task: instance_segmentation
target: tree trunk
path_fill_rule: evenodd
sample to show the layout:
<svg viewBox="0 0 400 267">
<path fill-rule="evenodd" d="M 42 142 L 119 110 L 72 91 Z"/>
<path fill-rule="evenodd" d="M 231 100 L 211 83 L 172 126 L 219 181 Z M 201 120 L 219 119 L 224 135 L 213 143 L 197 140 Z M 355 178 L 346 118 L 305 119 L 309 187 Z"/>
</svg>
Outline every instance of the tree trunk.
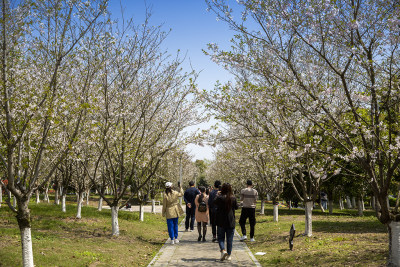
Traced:
<svg viewBox="0 0 400 267">
<path fill-rule="evenodd" d="M 23 201 L 17 204 L 19 205 L 17 215 L 17 219 L 20 230 L 22 249 L 22 256 L 23 266 L 26 267 L 34 267 L 33 254 L 32 243 L 31 232 L 30 217 L 30 213 L 28 207 L 29 200 L 25 201 Z"/>
<path fill-rule="evenodd" d="M 389 249 L 388 266 L 400 266 L 400 222 L 397 222 L 393 221 L 388 224 L 387 225 L 389 237 Z"/>
<path fill-rule="evenodd" d="M 139 219 L 140 221 L 144 221 L 144 207 L 142 203 L 140 205 L 140 215 Z"/>
<path fill-rule="evenodd" d="M 339 206 L 340 210 L 343 210 L 344 209 L 344 205 L 343 200 L 340 196 L 339 201 Z"/>
<path fill-rule="evenodd" d="M 89 206 L 90 202 L 89 203 L 90 199 L 90 188 L 86 193 L 86 206 Z"/>
<path fill-rule="evenodd" d="M 305 203 L 305 235 L 307 235 L 309 237 L 313 236 L 312 235 L 312 217 L 313 201 L 308 201 L 306 202 Z"/>
<path fill-rule="evenodd" d="M 13 196 L 13 207 L 16 208 L 17 206 L 17 201 L 15 196 Z M 10 194 L 11 194 L 11 193 L 10 192 Z"/>
<path fill-rule="evenodd" d="M 44 199 L 48 204 L 49 202 L 49 200 L 48 189 L 49 191 L 48 184 L 45 189 L 44 195 Z"/>
<path fill-rule="evenodd" d="M 329 210 L 329 214 L 333 214 L 333 200 L 331 199 L 329 199 L 328 203 L 329 207 L 328 205 Z"/>
<path fill-rule="evenodd" d="M 3 194 L 2 196 L 3 189 L 1 183 L 0 185 L 0 207 L 1 207 L 3 199 Z"/>
<path fill-rule="evenodd" d="M 270 201 L 271 199 L 269 194 L 267 194 L 267 201 Z"/>
<path fill-rule="evenodd" d="M 152 199 L 152 209 L 151 211 L 154 215 L 155 211 L 155 199 Z"/>
<path fill-rule="evenodd" d="M 376 207 L 375 209 L 376 206 L 375 204 L 376 204 L 375 196 L 372 196 L 371 199 L 371 206 L 375 211 Z"/>
<path fill-rule="evenodd" d="M 363 215 L 363 209 L 362 200 L 360 199 L 357 200 L 358 212 L 358 216 L 362 217 Z"/>
<path fill-rule="evenodd" d="M 57 205 L 59 205 L 59 187 L 57 186 L 55 190 L 54 200 L 54 204 Z"/>
<path fill-rule="evenodd" d="M 37 190 L 35 191 L 36 199 L 36 204 L 40 203 L 40 197 L 39 190 Z"/>
<path fill-rule="evenodd" d="M 390 204 L 389 197 L 387 197 L 386 201 L 387 199 L 387 204 L 388 208 L 390 208 Z"/>
<path fill-rule="evenodd" d="M 260 214 L 264 215 L 265 213 L 265 200 L 263 200 L 265 199 L 261 200 L 261 207 Z"/>
<path fill-rule="evenodd" d="M 352 207 L 351 201 L 349 196 L 346 196 L 346 199 L 347 209 L 351 209 Z"/>
<path fill-rule="evenodd" d="M 112 223 L 112 236 L 119 236 L 119 228 L 118 217 L 118 213 L 119 209 L 118 206 L 113 206 L 111 207 Z"/>
<path fill-rule="evenodd" d="M 279 207 L 278 203 L 277 203 L 273 205 L 273 220 L 274 222 L 278 222 L 278 207 Z"/>
<path fill-rule="evenodd" d="M 98 211 L 102 211 L 103 199 L 100 195 L 98 205 Z"/>
<path fill-rule="evenodd" d="M 83 193 L 78 193 L 77 208 L 77 213 L 76 217 L 77 219 L 81 219 L 81 212 L 83 200 Z"/>
<path fill-rule="evenodd" d="M 325 210 L 321 202 L 320 201 L 320 205 L 319 205 L 322 212 L 325 213 Z"/>
<path fill-rule="evenodd" d="M 353 196 L 352 199 L 352 207 L 355 208 L 357 207 L 356 202 L 356 197 Z"/>
<path fill-rule="evenodd" d="M 62 202 L 61 200 L 62 205 L 61 203 L 62 208 L 62 212 L 64 212 L 65 214 L 66 210 L 66 194 L 63 193 L 62 196 Z"/>
</svg>

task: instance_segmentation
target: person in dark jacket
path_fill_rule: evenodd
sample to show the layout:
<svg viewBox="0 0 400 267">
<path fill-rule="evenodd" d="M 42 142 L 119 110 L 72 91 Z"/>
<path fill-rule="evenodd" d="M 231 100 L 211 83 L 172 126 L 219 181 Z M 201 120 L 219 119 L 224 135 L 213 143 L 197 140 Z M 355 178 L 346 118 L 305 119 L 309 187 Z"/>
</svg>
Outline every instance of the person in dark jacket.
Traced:
<svg viewBox="0 0 400 267">
<path fill-rule="evenodd" d="M 239 209 L 236 198 L 233 196 L 231 184 L 225 183 L 222 186 L 221 190 L 218 194 L 213 203 L 217 208 L 218 211 L 216 215 L 216 224 L 218 227 L 217 231 L 218 235 L 218 239 L 221 255 L 220 261 L 224 261 L 226 259 L 231 261 L 232 246 L 235 228 L 235 210 Z M 226 243 L 227 250 L 225 250 L 225 236 L 226 238 Z"/>
<path fill-rule="evenodd" d="M 190 231 L 194 231 L 195 212 L 196 208 L 195 203 L 196 196 L 201 193 L 200 192 L 197 188 L 194 187 L 194 182 L 190 180 L 189 185 L 190 187 L 185 191 L 184 196 L 184 200 L 186 204 L 186 214 L 185 227 L 185 231 L 188 231 L 190 225 Z"/>
<path fill-rule="evenodd" d="M 208 203 L 209 207 L 210 224 L 211 224 L 213 239 L 212 237 L 212 242 L 215 242 L 217 239 L 216 235 L 217 231 L 216 218 L 217 209 L 213 202 L 215 199 L 219 190 L 219 185 L 220 187 L 221 183 L 218 179 L 214 183 L 214 189 L 210 192 L 209 197 Z"/>
</svg>

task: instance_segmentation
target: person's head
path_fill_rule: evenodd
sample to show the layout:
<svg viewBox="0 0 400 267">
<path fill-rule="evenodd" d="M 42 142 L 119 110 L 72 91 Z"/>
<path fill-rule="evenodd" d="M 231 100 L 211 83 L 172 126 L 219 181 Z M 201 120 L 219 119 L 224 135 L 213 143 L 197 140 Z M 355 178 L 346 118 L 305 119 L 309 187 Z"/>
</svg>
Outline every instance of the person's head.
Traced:
<svg viewBox="0 0 400 267">
<path fill-rule="evenodd" d="M 192 186 L 190 187 L 194 186 L 194 182 L 192 181 L 191 181 L 189 182 L 189 186 Z"/>
<path fill-rule="evenodd" d="M 221 184 L 222 183 L 218 180 L 217 179 L 214 183 L 214 188 L 218 189 Z"/>
<path fill-rule="evenodd" d="M 172 185 L 174 185 L 170 182 L 166 182 L 165 185 L 165 192 L 167 195 L 172 192 Z"/>
<path fill-rule="evenodd" d="M 224 183 L 222 186 L 220 192 L 221 190 L 221 195 L 225 195 L 229 196 L 227 195 L 231 196 L 232 194 L 232 188 L 230 184 L 228 183 Z"/>
<path fill-rule="evenodd" d="M 199 190 L 202 194 L 205 193 L 206 189 L 204 186 L 199 186 L 198 188 Z"/>
<path fill-rule="evenodd" d="M 224 183 L 221 188 L 221 195 L 224 196 L 225 196 L 225 201 L 227 210 L 230 210 L 232 207 L 232 197 L 233 195 L 232 190 L 232 186 L 228 183 Z"/>
<path fill-rule="evenodd" d="M 253 184 L 251 180 L 247 180 L 246 184 L 247 184 L 248 187 L 253 186 Z"/>
</svg>

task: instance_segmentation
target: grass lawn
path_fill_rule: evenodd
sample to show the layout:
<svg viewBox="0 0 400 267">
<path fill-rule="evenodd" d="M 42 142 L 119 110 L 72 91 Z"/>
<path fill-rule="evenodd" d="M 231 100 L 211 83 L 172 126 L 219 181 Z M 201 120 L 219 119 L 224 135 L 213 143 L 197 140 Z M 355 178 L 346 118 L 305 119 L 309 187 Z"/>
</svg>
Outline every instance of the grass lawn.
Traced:
<svg viewBox="0 0 400 267">
<path fill-rule="evenodd" d="M 68 204 L 66 213 L 61 213 L 61 206 L 44 203 L 36 204 L 31 202 L 30 206 L 32 219 L 32 237 L 35 266 L 147 266 L 168 237 L 165 219 L 161 215 L 145 213 L 145 222 L 139 222 L 139 213 L 122 211 L 119 212 L 120 237 L 111 237 L 111 214 L 110 210 L 105 209 L 99 213 L 96 208 L 83 206 L 82 211 L 82 220 L 75 219 L 76 211 L 76 205 Z M 20 238 L 20 234 L 15 216 L 5 204 L 0 209 L 0 266 L 22 266 Z"/>
<path fill-rule="evenodd" d="M 75 219 L 76 209 L 72 196 L 65 214 L 61 212 L 61 207 L 50 203 L 30 204 L 32 219 L 32 232 L 35 266 L 147 266 L 168 237 L 165 219 L 158 214 L 145 213 L 145 222 L 139 222 L 138 213 L 133 212 L 119 211 L 120 234 L 118 238 L 111 237 L 111 217 L 110 210 L 104 209 L 101 213 L 96 210 L 96 201 L 91 202 L 91 207 L 84 206 L 82 210 L 82 220 Z M 385 226 L 378 222 L 373 212 L 369 210 L 364 213 L 364 217 L 357 217 L 357 210 L 334 210 L 334 214 L 322 213 L 317 207 L 313 212 L 313 237 L 300 236 L 305 230 L 304 215 L 304 210 L 300 209 L 289 210 L 280 206 L 279 213 L 279 222 L 275 223 L 272 218 L 272 204 L 266 204 L 265 215 L 257 215 L 255 243 L 246 242 L 252 252 L 266 252 L 264 256 L 255 256 L 262 266 L 385 266 L 388 249 L 388 238 Z M 0 209 L 0 266 L 22 266 L 20 236 L 15 216 L 5 204 Z M 293 251 L 289 250 L 288 238 L 292 222 L 295 226 L 296 232 Z M 240 209 L 237 214 L 237 221 L 240 216 Z M 237 230 L 241 233 L 238 223 Z M 247 222 L 247 228 L 249 233 L 249 227 Z"/>
<path fill-rule="evenodd" d="M 386 266 L 386 259 L 388 251 L 388 237 L 386 227 L 378 221 L 371 210 L 364 211 L 364 217 L 357 217 L 357 210 L 344 210 L 334 209 L 333 214 L 322 213 L 318 207 L 313 210 L 313 237 L 297 236 L 305 232 L 305 219 L 304 210 L 298 209 L 279 208 L 279 222 L 273 222 L 272 214 L 273 208 L 271 204 L 266 204 L 265 215 L 256 215 L 257 222 L 255 232 L 256 242 L 247 244 L 252 252 L 266 252 L 264 256 L 255 256 L 262 266 Z M 292 224 L 295 224 L 296 234 L 293 251 L 289 251 L 289 232 Z M 241 233 L 239 224 L 236 230 Z M 240 209 L 236 216 L 240 218 Z M 247 231 L 249 234 L 249 227 L 247 222 Z"/>
</svg>

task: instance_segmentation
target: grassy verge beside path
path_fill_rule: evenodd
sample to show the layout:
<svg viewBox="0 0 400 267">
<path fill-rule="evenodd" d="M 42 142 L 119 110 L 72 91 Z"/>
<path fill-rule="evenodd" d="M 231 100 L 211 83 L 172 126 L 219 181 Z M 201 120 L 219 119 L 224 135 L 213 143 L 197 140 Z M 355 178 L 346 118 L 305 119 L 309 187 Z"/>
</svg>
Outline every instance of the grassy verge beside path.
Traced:
<svg viewBox="0 0 400 267">
<path fill-rule="evenodd" d="M 272 213 L 273 208 L 271 204 L 266 204 L 265 215 L 258 214 L 255 235 L 256 242 L 247 244 L 252 252 L 266 252 L 264 256 L 255 256 L 262 266 L 386 266 L 386 259 L 388 251 L 388 238 L 386 228 L 377 220 L 372 211 L 366 211 L 363 217 L 357 217 L 357 210 L 334 210 L 333 214 L 323 213 L 318 209 L 313 210 L 313 237 L 297 236 L 305 232 L 304 210 L 298 209 L 289 210 L 285 208 L 279 208 L 279 222 L 273 222 Z M 290 252 L 288 243 L 290 226 L 294 223 L 296 230 L 296 236 L 294 240 L 294 249 Z M 241 233 L 239 224 L 236 230 Z M 237 219 L 241 216 L 238 210 Z M 247 232 L 249 228 L 247 221 Z"/>
<path fill-rule="evenodd" d="M 140 222 L 138 218 L 139 213 L 119 211 L 120 237 L 111 237 L 111 210 L 105 210 L 98 212 L 95 208 L 83 206 L 82 211 L 82 220 L 75 219 L 76 205 L 67 205 L 67 213 L 62 213 L 60 206 L 45 203 L 35 204 L 31 203 L 33 251 L 36 266 L 146 266 L 152 259 L 161 247 L 168 236 L 166 229 L 165 219 L 158 214 L 145 213 L 145 222 Z M 0 209 L 0 266 L 22 266 L 20 236 L 15 214 L 10 211 L 8 207 L 3 205 Z"/>
</svg>

